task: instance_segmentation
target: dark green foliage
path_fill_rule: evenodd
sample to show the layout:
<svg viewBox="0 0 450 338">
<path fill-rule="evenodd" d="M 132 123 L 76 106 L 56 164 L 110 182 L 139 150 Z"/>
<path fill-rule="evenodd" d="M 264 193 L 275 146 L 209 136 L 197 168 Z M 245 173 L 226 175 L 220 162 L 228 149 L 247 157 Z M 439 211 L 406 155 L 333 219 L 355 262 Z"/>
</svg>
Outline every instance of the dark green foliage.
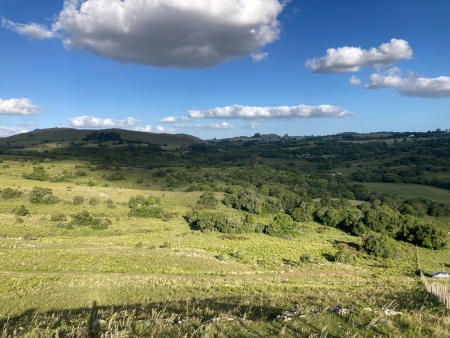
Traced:
<svg viewBox="0 0 450 338">
<path fill-rule="evenodd" d="M 283 209 L 282 205 L 279 199 L 273 196 L 268 196 L 263 193 L 262 192 L 250 189 L 246 189 L 228 188 L 229 193 L 226 196 L 223 203 L 235 209 L 249 212 L 255 214 L 270 213 L 274 213 L 281 212 Z"/>
<path fill-rule="evenodd" d="M 382 206 L 368 210 L 365 214 L 364 219 L 364 224 L 372 230 L 378 233 L 385 234 L 392 237 L 395 237 L 401 226 L 401 221 L 400 214 L 387 207 Z"/>
<path fill-rule="evenodd" d="M 106 200 L 106 202 L 107 208 L 111 208 L 109 209 L 115 208 L 115 205 L 113 200 L 111 199 L 110 199 Z"/>
<path fill-rule="evenodd" d="M 13 189 L 8 187 L 8 188 L 3 189 L 1 192 L 1 197 L 7 199 L 17 198 L 21 196 L 22 194 L 22 192 L 16 189 Z"/>
<path fill-rule="evenodd" d="M 72 216 L 72 223 L 76 225 L 87 226 L 93 223 L 94 219 L 94 218 L 87 210 L 83 210 L 73 215 Z"/>
<path fill-rule="evenodd" d="M 366 252 L 377 257 L 388 259 L 388 258 L 392 259 L 393 258 L 398 257 L 399 253 L 396 243 L 394 240 L 383 234 L 372 233 L 368 235 L 363 239 L 362 247 Z"/>
<path fill-rule="evenodd" d="M 83 141 L 102 141 L 100 142 L 109 141 L 120 141 L 121 137 L 120 133 L 114 132 L 105 132 L 101 131 L 99 132 L 95 131 L 95 132 L 88 134 L 84 139 L 83 137 Z"/>
<path fill-rule="evenodd" d="M 80 170 L 75 171 L 75 176 L 80 177 L 82 177 L 87 176 L 87 172 L 83 170 L 80 169 Z"/>
<path fill-rule="evenodd" d="M 336 254 L 334 258 L 335 262 L 337 262 L 347 264 L 353 264 L 356 262 L 356 258 L 355 254 L 349 251 L 340 249 Z"/>
<path fill-rule="evenodd" d="M 218 201 L 215 197 L 214 192 L 210 191 L 205 191 L 200 197 L 197 203 L 201 205 L 210 207 L 214 207 L 217 205 Z"/>
<path fill-rule="evenodd" d="M 49 179 L 49 174 L 46 172 L 44 167 L 42 166 L 35 166 L 32 172 L 27 174 L 25 173 L 21 174 L 24 178 L 32 180 L 45 181 Z"/>
<path fill-rule="evenodd" d="M 74 205 L 80 205 L 84 203 L 84 198 L 81 196 L 77 196 L 73 197 L 73 201 L 72 199 Z"/>
<path fill-rule="evenodd" d="M 115 172 L 104 176 L 105 179 L 111 181 L 116 181 L 125 179 L 125 176 L 120 172 Z"/>
<path fill-rule="evenodd" d="M 186 217 L 187 221 L 193 226 L 199 228 L 202 232 L 216 231 L 230 234 L 249 233 L 254 232 L 255 228 L 254 220 L 251 215 L 239 214 L 234 213 L 230 214 L 221 211 L 205 210 L 193 211 L 187 214 Z"/>
<path fill-rule="evenodd" d="M 67 219 L 65 215 L 61 213 L 59 213 L 51 215 L 50 221 L 57 222 L 66 221 Z"/>
<path fill-rule="evenodd" d="M 266 227 L 264 232 L 271 236 L 277 237 L 288 238 L 293 236 L 297 234 L 296 230 L 296 226 L 293 220 L 289 215 L 280 213 L 280 214 L 276 215 L 273 221 L 268 225 Z"/>
<path fill-rule="evenodd" d="M 102 218 L 93 216 L 90 212 L 86 210 L 83 210 L 73 215 L 72 216 L 72 220 L 71 224 L 73 225 L 84 226 L 90 226 L 92 229 L 97 230 L 103 230 L 108 228 L 111 224 L 112 223 L 110 219 L 106 218 Z"/>
<path fill-rule="evenodd" d="M 37 203 L 50 204 L 56 203 L 60 200 L 55 196 L 53 194 L 52 189 L 48 188 L 38 187 L 34 187 L 30 193 L 29 197 L 29 201 L 32 203 L 39 204 Z"/>
<path fill-rule="evenodd" d="M 93 206 L 98 205 L 100 201 L 99 198 L 95 197 L 92 197 L 90 198 L 88 203 Z"/>
<path fill-rule="evenodd" d="M 137 195 L 130 198 L 128 204 L 129 208 L 131 209 L 128 216 L 132 217 L 155 218 L 164 218 L 164 211 L 158 204 L 160 203 L 160 199 L 154 196 L 150 196 L 146 198 L 141 195 Z"/>
<path fill-rule="evenodd" d="M 419 246 L 432 249 L 441 249 L 447 246 L 448 239 L 448 235 L 444 230 L 440 229 L 433 225 L 429 224 L 424 224 L 423 221 L 415 217 L 409 216 L 404 216 L 402 228 L 397 235 L 397 239 L 405 241 L 413 244 Z"/>
<path fill-rule="evenodd" d="M 30 213 L 28 209 L 25 205 L 21 205 L 19 208 L 14 210 L 15 215 L 18 216 L 25 216 L 29 214 Z"/>
</svg>

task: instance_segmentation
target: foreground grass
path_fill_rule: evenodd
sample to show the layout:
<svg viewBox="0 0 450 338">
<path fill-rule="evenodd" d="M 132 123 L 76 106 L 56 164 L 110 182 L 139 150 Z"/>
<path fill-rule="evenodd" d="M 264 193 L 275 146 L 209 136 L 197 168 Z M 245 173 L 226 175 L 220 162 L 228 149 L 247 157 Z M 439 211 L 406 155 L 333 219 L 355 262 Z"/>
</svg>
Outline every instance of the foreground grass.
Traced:
<svg viewBox="0 0 450 338">
<path fill-rule="evenodd" d="M 301 223 L 299 236 L 289 239 L 275 238 L 262 234 L 228 235 L 217 233 L 202 233 L 189 227 L 183 217 L 196 203 L 200 192 L 161 191 L 136 189 L 136 183 L 122 182 L 106 183 L 101 172 L 89 173 L 89 177 L 76 179 L 72 182 L 42 182 L 23 179 L 22 172 L 30 172 L 31 163 L 5 162 L 0 177 L 2 188 L 11 187 L 22 192 L 20 197 L 0 200 L 0 337 L 181 337 L 271 337 L 281 335 L 288 337 L 449 337 L 449 315 L 424 289 L 416 275 L 416 249 L 402 243 L 399 257 L 394 260 L 373 259 L 359 249 L 360 239 L 333 228 L 322 227 L 313 222 Z M 164 219 L 144 219 L 128 217 L 128 199 L 138 194 L 158 196 L 161 200 L 161 207 L 171 213 Z M 448 268 L 449 249 L 438 251 L 419 249 L 421 267 L 428 272 Z M 108 217 L 112 223 L 106 230 L 95 230 L 85 226 L 69 226 L 71 218 L 83 208 L 98 217 Z M 34 186 L 50 187 L 60 202 L 51 205 L 31 204 L 26 197 Z M 54 176 L 61 170 L 73 171 L 84 163 L 68 162 L 60 164 L 46 164 L 46 169 Z M 338 250 L 347 250 L 353 259 L 345 264 L 334 262 Z M 19 217 L 13 213 L 23 204 L 30 214 Z M 68 221 L 51 222 L 54 214 L 64 214 Z M 81 205 L 72 203 L 75 196 L 83 198 Z M 96 204 L 89 204 L 90 199 L 99 200 Z M 99 183 L 89 186 L 92 179 Z M 348 310 L 339 312 L 338 306 Z"/>
<path fill-rule="evenodd" d="M 189 336 L 194 337 L 270 337 L 282 334 L 288 337 L 313 337 L 317 336 L 344 337 L 449 337 L 450 318 L 436 302 L 434 298 L 426 294 L 416 279 L 335 274 L 266 275 L 253 278 L 237 277 L 136 276 L 104 275 L 89 275 L 50 277 L 17 276 L 7 284 L 11 288 L 10 292 L 19 292 L 18 299 L 3 300 L 4 306 L 26 302 L 28 310 L 9 309 L 10 316 L 1 320 L 3 336 L 44 337 L 56 336 L 73 337 L 95 336 L 134 337 L 148 336 L 169 337 Z M 47 309 L 37 309 L 45 303 Z"/>
</svg>

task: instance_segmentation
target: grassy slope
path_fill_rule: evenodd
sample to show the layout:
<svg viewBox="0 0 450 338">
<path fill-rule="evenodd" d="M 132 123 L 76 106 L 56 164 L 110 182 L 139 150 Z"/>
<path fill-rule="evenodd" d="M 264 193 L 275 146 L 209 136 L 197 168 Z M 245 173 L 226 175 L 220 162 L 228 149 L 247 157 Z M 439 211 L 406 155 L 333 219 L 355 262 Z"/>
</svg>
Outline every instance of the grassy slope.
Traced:
<svg viewBox="0 0 450 338">
<path fill-rule="evenodd" d="M 79 336 L 94 334 L 178 336 L 187 334 L 200 337 L 215 336 L 273 336 L 284 332 L 286 336 L 330 335 L 335 336 L 366 336 L 442 337 L 449 336 L 449 318 L 432 298 L 426 295 L 414 275 L 415 265 L 415 249 L 404 244 L 402 257 L 395 261 L 378 261 L 358 253 L 355 264 L 350 265 L 331 262 L 327 259 L 336 253 L 335 242 L 359 242 L 356 238 L 335 229 L 323 230 L 315 223 L 302 224 L 302 235 L 291 240 L 283 240 L 260 234 L 240 236 L 225 236 L 215 233 L 202 233 L 190 229 L 182 217 L 195 203 L 200 193 L 145 191 L 126 188 L 127 182 L 106 182 L 100 172 L 89 172 L 88 177 L 75 179 L 69 183 L 53 183 L 24 180 L 21 173 L 31 171 L 32 164 L 5 160 L 0 176 L 1 188 L 15 187 L 24 193 L 20 198 L 0 201 L 0 319 L 4 336 L 12 335 L 22 326 L 22 336 L 50 336 L 54 335 Z M 128 218 L 128 198 L 136 194 L 155 195 L 161 198 L 163 208 L 175 214 L 170 220 Z M 68 217 L 83 208 L 99 216 L 105 215 L 112 219 L 112 226 L 106 230 L 93 230 L 83 226 L 70 230 L 50 221 L 51 214 L 62 213 Z M 33 205 L 27 201 L 27 193 L 35 186 L 51 187 L 61 201 L 53 206 Z M 432 270 L 448 264 L 449 250 L 438 252 L 419 250 L 423 269 Z M 64 170 L 75 171 L 76 162 L 43 164 L 51 175 Z M 290 321 L 276 321 L 276 316 L 293 307 L 297 307 L 305 317 L 296 316 Z M 31 213 L 20 224 L 11 210 L 25 204 Z M 328 310 L 338 305 L 349 308 L 350 315 L 337 315 Z M 401 311 L 403 315 L 388 317 L 382 313 L 385 308 Z M 82 196 L 86 201 L 80 206 L 72 205 L 73 196 Z M 299 257 L 305 254 L 311 256 L 308 263 L 299 263 Z M 184 325 L 172 324 L 185 316 L 191 318 Z M 101 201 L 93 207 L 87 202 L 93 196 Z M 85 185 L 90 178 L 99 183 L 92 187 Z M 114 200 L 114 208 L 107 208 L 107 199 Z"/>
</svg>

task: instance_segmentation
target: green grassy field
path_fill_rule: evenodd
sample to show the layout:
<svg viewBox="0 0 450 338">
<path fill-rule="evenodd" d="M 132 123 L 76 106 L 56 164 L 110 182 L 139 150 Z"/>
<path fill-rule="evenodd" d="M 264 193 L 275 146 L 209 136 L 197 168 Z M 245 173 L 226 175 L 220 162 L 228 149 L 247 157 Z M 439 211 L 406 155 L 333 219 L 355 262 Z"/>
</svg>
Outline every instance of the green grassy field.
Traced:
<svg viewBox="0 0 450 338">
<path fill-rule="evenodd" d="M 409 198 L 416 198 L 420 197 L 428 199 L 434 201 L 442 203 L 448 203 L 450 200 L 450 191 L 429 186 L 413 184 L 406 184 L 384 183 L 363 183 L 364 186 L 368 188 L 369 191 L 373 191 L 391 194 L 397 194 Z"/>
<path fill-rule="evenodd" d="M 23 178 L 23 173 L 31 172 L 34 164 L 23 161 L 3 160 L 0 176 L 0 189 L 15 188 L 23 195 L 9 199 L 0 198 L 0 337 L 271 337 L 280 335 L 292 337 L 450 337 L 450 316 L 433 296 L 428 295 L 416 274 L 416 248 L 403 242 L 399 257 L 387 260 L 372 257 L 358 249 L 360 238 L 309 221 L 299 224 L 300 234 L 292 239 L 275 238 L 261 233 L 232 235 L 215 232 L 203 233 L 190 227 L 183 216 L 195 205 L 202 192 L 158 191 L 158 181 L 141 169 L 126 170 L 126 181 L 105 181 L 105 171 L 88 171 L 86 176 L 73 177 L 63 182 L 37 181 Z M 128 217 L 128 200 L 135 195 L 155 196 L 161 199 L 160 206 L 169 213 L 164 219 Z M 421 268 L 429 272 L 449 268 L 449 248 L 438 251 L 419 249 Z M 52 177 L 64 172 L 71 173 L 88 168 L 88 164 L 81 161 L 47 162 L 42 164 Z M 96 230 L 89 226 L 70 224 L 82 209 L 97 217 L 110 219 L 111 223 L 106 229 Z M 59 201 L 54 204 L 33 204 L 27 198 L 34 187 L 50 188 Z M 346 250 L 355 258 L 347 264 L 334 261 L 339 248 Z M 14 213 L 23 204 L 30 214 L 19 216 Z M 147 187 L 137 184 L 137 178 L 148 176 Z M 228 208 L 219 203 L 218 209 L 226 212 Z M 63 215 L 65 219 L 51 220 L 56 215 Z M 74 203 L 75 196 L 83 202 Z M 261 220 L 268 216 L 258 215 Z"/>
</svg>

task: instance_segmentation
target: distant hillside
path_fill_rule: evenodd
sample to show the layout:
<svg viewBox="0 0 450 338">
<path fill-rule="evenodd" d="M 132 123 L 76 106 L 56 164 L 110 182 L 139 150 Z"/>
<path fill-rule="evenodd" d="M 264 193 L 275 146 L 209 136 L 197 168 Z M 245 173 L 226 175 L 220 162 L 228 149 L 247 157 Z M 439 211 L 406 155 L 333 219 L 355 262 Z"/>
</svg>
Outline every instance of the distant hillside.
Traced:
<svg viewBox="0 0 450 338">
<path fill-rule="evenodd" d="M 163 146 L 175 147 L 186 146 L 197 143 L 202 142 L 200 138 L 184 134 L 164 134 L 143 132 L 118 129 L 88 130 L 81 130 L 69 128 L 51 128 L 47 129 L 37 129 L 27 133 L 24 133 L 4 138 L 0 138 L 1 142 L 7 143 L 10 148 L 23 147 L 27 148 L 37 146 L 41 144 L 56 143 L 80 143 L 87 140 L 94 141 L 106 141 L 111 140 L 129 142 L 142 142 L 155 144 Z M 108 135 L 112 135 L 116 137 L 108 139 Z"/>
</svg>

